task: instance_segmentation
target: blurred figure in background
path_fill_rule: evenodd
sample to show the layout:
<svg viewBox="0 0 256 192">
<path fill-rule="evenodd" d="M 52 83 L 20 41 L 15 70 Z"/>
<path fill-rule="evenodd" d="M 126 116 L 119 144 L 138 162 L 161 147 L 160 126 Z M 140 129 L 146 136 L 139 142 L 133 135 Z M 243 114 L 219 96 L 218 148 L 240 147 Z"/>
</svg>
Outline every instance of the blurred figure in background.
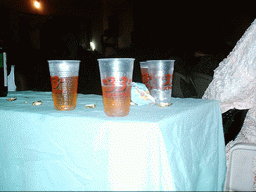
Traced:
<svg viewBox="0 0 256 192">
<path fill-rule="evenodd" d="M 101 85 L 100 75 L 98 63 L 97 59 L 99 58 L 103 58 L 105 56 L 100 53 L 96 51 L 89 51 L 85 49 L 81 48 L 78 55 L 78 59 L 82 62 L 80 64 L 79 74 L 78 93 L 89 94 L 96 94 L 100 95 L 102 94 Z"/>
<path fill-rule="evenodd" d="M 101 38 L 101 42 L 103 51 L 102 51 L 105 57 L 107 57 L 115 54 L 118 48 L 118 36 L 115 32 L 114 30 L 110 29 L 106 29 L 102 35 Z"/>
</svg>

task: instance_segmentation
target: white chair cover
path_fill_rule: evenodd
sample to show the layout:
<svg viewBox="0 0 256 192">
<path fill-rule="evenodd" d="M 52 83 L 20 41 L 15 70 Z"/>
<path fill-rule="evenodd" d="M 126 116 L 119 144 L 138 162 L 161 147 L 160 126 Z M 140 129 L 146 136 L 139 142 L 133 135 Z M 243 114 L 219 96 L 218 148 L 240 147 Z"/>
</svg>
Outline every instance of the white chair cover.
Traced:
<svg viewBox="0 0 256 192">
<path fill-rule="evenodd" d="M 240 109 L 246 109 L 251 108 L 255 105 L 256 77 L 256 19 L 243 35 L 227 58 L 223 60 L 215 70 L 213 80 L 204 94 L 203 98 L 208 99 L 213 99 L 221 101 L 221 109 L 223 113 L 233 108 Z"/>
<path fill-rule="evenodd" d="M 228 143 L 226 147 L 227 155 L 227 161 L 229 158 L 229 150 L 234 144 L 242 142 L 247 143 L 252 143 L 256 144 L 256 86 L 256 19 L 254 21 L 241 38 L 227 58 L 220 63 L 218 68 L 214 71 L 214 75 L 213 80 L 210 84 L 205 93 L 202 99 L 208 99 L 219 100 L 221 103 L 221 109 L 223 113 L 229 110 L 234 108 L 239 109 L 249 109 L 243 126 L 240 132 L 235 140 Z"/>
</svg>

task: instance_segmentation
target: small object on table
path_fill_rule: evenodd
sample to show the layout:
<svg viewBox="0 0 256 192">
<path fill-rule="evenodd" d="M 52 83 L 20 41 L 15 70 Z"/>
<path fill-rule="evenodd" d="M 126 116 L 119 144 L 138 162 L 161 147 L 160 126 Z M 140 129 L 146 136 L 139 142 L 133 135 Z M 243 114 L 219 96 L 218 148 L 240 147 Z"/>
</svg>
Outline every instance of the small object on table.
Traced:
<svg viewBox="0 0 256 192">
<path fill-rule="evenodd" d="M 166 103 L 162 102 L 157 105 L 160 107 L 168 107 L 174 103 Z"/>
<path fill-rule="evenodd" d="M 88 108 L 95 108 L 96 106 L 96 104 L 86 104 L 85 107 Z"/>
<path fill-rule="evenodd" d="M 130 104 L 131 106 L 138 105 L 138 104 L 132 101 L 130 101 Z"/>
<path fill-rule="evenodd" d="M 134 82 L 132 83 L 131 98 L 132 102 L 138 105 L 143 105 L 148 104 L 155 103 L 155 99 L 151 96 L 146 86 L 144 85 L 146 84 Z M 132 103 L 131 104 L 132 106 Z"/>
<path fill-rule="evenodd" d="M 41 101 L 35 101 L 31 104 L 34 106 L 37 106 L 42 105 L 43 102 Z"/>
<path fill-rule="evenodd" d="M 13 101 L 17 100 L 17 97 L 12 97 L 14 98 L 7 98 L 8 101 Z"/>
</svg>

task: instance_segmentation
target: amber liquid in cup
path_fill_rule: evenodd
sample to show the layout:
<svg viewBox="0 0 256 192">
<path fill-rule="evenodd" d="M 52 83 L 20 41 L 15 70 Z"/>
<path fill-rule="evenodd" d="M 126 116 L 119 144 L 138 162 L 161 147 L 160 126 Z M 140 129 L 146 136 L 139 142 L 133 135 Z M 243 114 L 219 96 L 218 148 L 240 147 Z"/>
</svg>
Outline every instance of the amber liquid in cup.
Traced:
<svg viewBox="0 0 256 192">
<path fill-rule="evenodd" d="M 77 97 L 78 77 L 79 76 L 67 77 L 63 77 L 59 78 L 58 76 L 53 76 L 55 77 L 51 77 L 52 92 L 54 104 L 55 109 L 62 111 L 66 111 L 75 109 L 76 105 Z"/>
<path fill-rule="evenodd" d="M 101 79 L 101 83 L 103 96 L 103 101 L 105 113 L 107 116 L 114 117 L 114 116 L 119 117 L 125 116 L 129 114 L 130 109 L 131 89 L 132 81 L 132 77 L 134 62 L 134 58 L 104 58 L 102 59 L 98 59 Z"/>
<path fill-rule="evenodd" d="M 149 77 L 148 68 L 141 68 L 141 73 L 142 83 L 144 83 L 148 88 L 149 86 Z"/>
<path fill-rule="evenodd" d="M 106 91 L 110 88 L 107 86 L 102 86 L 103 100 L 105 113 L 109 116 L 125 116 L 129 114 L 130 107 L 131 89 L 131 85 L 128 85 L 123 92 L 112 92 Z M 117 89 L 118 91 L 118 86 Z M 120 87 L 121 89 L 121 86 Z"/>
</svg>

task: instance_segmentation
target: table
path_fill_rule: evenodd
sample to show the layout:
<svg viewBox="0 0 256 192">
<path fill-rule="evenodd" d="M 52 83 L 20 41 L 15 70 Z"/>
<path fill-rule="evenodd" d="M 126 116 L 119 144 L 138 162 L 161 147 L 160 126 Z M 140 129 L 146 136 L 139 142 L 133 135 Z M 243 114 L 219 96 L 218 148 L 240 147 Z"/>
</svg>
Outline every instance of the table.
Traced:
<svg viewBox="0 0 256 192">
<path fill-rule="evenodd" d="M 226 170 L 225 151 L 222 122 L 219 102 L 215 101 L 187 98 L 189 99 L 173 98 L 173 106 L 160 108 L 156 105 L 131 106 L 130 114 L 125 117 L 109 117 L 104 114 L 102 96 L 98 95 L 87 95 L 79 94 L 76 109 L 72 111 L 58 111 L 54 109 L 51 92 L 43 92 L 25 91 L 23 92 L 11 92 L 7 97 L 17 97 L 16 101 L 10 102 L 4 97 L 0 98 L 0 190 L 26 190 L 42 191 L 51 190 L 76 190 L 80 191 L 121 190 L 125 191 L 130 190 L 151 190 L 155 191 L 160 190 L 188 190 L 193 191 L 198 190 L 209 191 L 223 190 Z M 43 101 L 42 105 L 33 107 L 32 102 L 39 100 Z M 91 104 L 96 103 L 96 108 L 92 109 L 85 108 L 85 104 Z"/>
</svg>

